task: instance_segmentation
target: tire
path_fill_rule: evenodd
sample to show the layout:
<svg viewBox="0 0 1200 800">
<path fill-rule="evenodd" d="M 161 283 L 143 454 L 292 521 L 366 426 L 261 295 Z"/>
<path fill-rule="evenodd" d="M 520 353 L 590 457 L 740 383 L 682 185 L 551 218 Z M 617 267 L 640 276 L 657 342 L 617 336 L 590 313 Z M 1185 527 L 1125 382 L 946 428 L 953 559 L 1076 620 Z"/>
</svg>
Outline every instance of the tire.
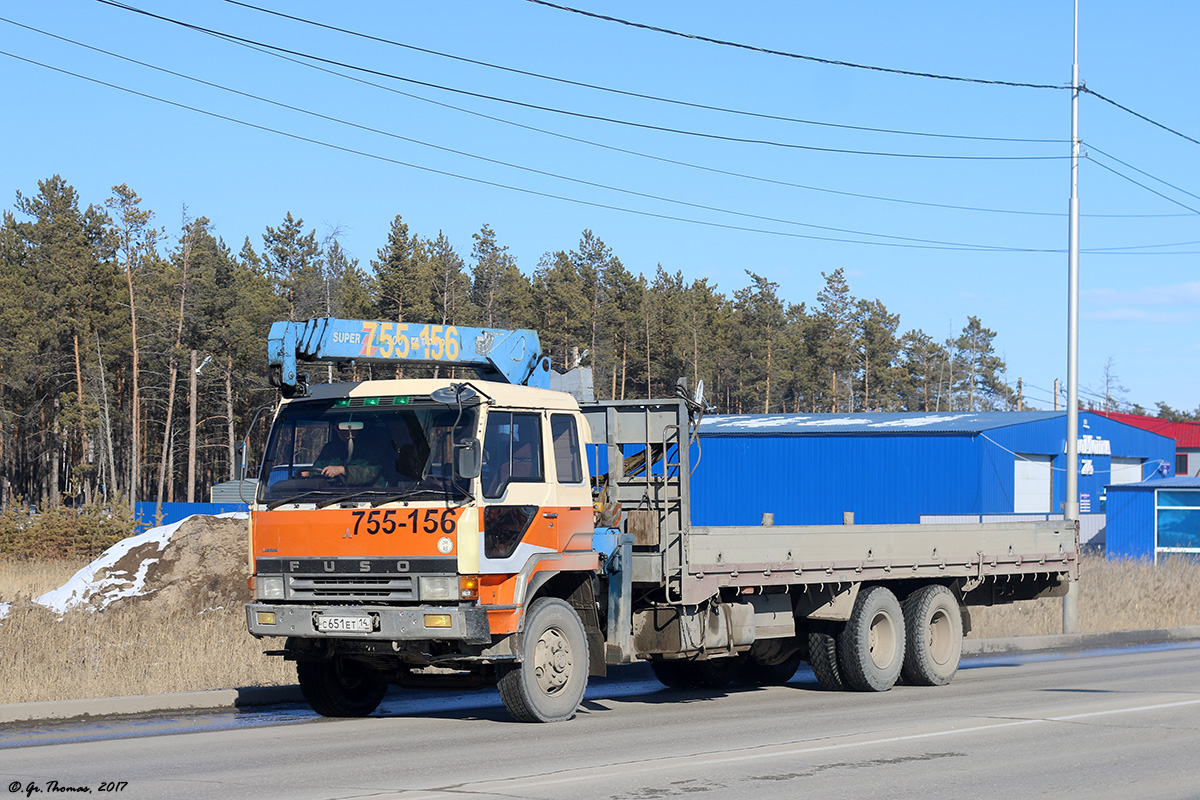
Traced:
<svg viewBox="0 0 1200 800">
<path fill-rule="evenodd" d="M 765 641 L 776 644 L 764 652 L 771 654 L 769 658 L 762 658 L 763 653 L 758 653 L 758 643 L 752 647 L 740 677 L 748 683 L 760 685 L 784 685 L 792 678 L 804 659 L 803 649 L 797 639 Z M 780 658 L 778 654 L 789 645 L 795 648 L 788 654 Z"/>
<path fill-rule="evenodd" d="M 742 669 L 746 661 L 741 656 L 730 656 L 713 659 L 699 660 L 680 659 L 651 661 L 651 666 L 656 678 L 668 688 L 687 690 L 707 690 L 720 689 L 732 681 Z"/>
<path fill-rule="evenodd" d="M 948 684 L 956 672 L 961 658 L 963 635 L 961 610 L 957 598 L 947 587 L 939 584 L 931 584 L 922 587 L 911 594 L 902 605 L 907 633 L 907 644 L 902 674 L 907 682 L 917 685 L 935 686 Z"/>
<path fill-rule="evenodd" d="M 850 617 L 838 638 L 838 661 L 843 679 L 850 688 L 859 691 L 883 692 L 889 690 L 896 682 L 903 667 L 906 641 L 903 610 L 894 594 L 884 586 L 874 586 L 860 591 Z"/>
<path fill-rule="evenodd" d="M 499 676 L 498 687 L 502 701 L 513 718 L 521 722 L 555 722 L 568 720 L 574 716 L 583 697 L 588 682 L 589 660 L 586 632 L 578 615 L 568 603 L 558 598 L 540 598 L 531 605 L 526 617 L 522 638 L 524 658 L 522 663 L 506 667 Z"/>
<path fill-rule="evenodd" d="M 321 661 L 300 661 L 296 663 L 298 679 L 304 698 L 316 712 L 326 717 L 364 717 L 373 712 L 381 702 L 387 690 L 387 684 L 365 665 L 358 661 L 342 657 Z"/>
<path fill-rule="evenodd" d="M 838 628 L 832 625 L 819 625 L 808 633 L 808 660 L 819 683 L 825 688 L 832 691 L 844 691 L 848 686 L 842 676 L 838 660 Z"/>
</svg>

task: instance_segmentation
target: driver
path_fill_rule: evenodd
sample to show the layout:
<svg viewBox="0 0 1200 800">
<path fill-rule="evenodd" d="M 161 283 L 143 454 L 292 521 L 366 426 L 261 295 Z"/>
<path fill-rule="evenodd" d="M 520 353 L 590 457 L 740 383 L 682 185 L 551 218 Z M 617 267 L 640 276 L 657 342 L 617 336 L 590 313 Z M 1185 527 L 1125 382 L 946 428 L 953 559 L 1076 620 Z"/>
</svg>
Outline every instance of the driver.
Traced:
<svg viewBox="0 0 1200 800">
<path fill-rule="evenodd" d="M 339 479 L 349 485 L 370 485 L 380 476 L 382 462 L 377 458 L 371 458 L 370 450 L 372 437 L 364 437 L 362 429 L 352 430 L 350 423 L 339 423 L 336 428 L 336 436 L 329 439 L 322 448 L 311 468 L 301 473 L 302 477 L 311 477 L 319 475 L 329 480 Z"/>
</svg>

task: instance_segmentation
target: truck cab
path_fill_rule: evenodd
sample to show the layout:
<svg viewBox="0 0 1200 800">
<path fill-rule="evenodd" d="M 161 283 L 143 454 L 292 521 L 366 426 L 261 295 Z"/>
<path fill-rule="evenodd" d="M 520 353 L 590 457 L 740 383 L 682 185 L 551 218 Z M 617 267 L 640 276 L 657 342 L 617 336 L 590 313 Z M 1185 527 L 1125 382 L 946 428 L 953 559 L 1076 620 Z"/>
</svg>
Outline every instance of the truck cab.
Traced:
<svg viewBox="0 0 1200 800">
<path fill-rule="evenodd" d="M 423 669 L 438 665 L 478 683 L 497 679 L 496 666 L 515 665 L 522 654 L 512 637 L 519 632 L 525 600 L 545 588 L 568 604 L 597 568 L 591 488 L 584 457 L 588 427 L 573 397 L 564 393 L 496 382 L 413 379 L 314 385 L 305 396 L 281 402 L 264 453 L 260 482 L 253 507 L 250 552 L 256 599 L 246 611 L 253 636 L 288 636 L 284 654 L 297 662 L 301 686 L 313 706 L 337 715 L 372 711 L 386 683 L 417 682 Z M 585 651 L 571 655 L 586 667 Z M 350 684 L 361 688 L 357 696 L 344 690 Z"/>
</svg>

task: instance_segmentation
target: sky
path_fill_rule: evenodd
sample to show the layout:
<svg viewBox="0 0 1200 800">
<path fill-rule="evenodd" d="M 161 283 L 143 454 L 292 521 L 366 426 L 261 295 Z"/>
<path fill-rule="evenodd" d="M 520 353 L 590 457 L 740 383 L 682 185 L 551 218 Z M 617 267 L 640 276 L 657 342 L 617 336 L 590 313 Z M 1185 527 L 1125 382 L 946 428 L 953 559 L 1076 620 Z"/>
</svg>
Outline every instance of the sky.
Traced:
<svg viewBox="0 0 1200 800">
<path fill-rule="evenodd" d="M 0 75 L 6 112 L 0 130 L 0 209 L 57 173 L 78 190 L 82 204 L 102 204 L 117 184 L 129 185 L 172 238 L 186 217 L 205 217 L 235 252 L 292 213 L 323 240 L 332 236 L 368 270 L 397 215 L 422 237 L 444 233 L 468 262 L 474 233 L 487 223 L 528 275 L 546 252 L 574 249 L 588 228 L 634 273 L 681 272 L 688 281 L 706 278 L 728 296 L 749 284 L 748 270 L 774 281 L 786 302 L 814 305 L 828 273 L 841 268 L 855 297 L 882 301 L 906 330 L 920 328 L 940 341 L 959 333 L 972 315 L 997 334 L 993 344 L 1032 408 L 1052 409 L 1055 380 L 1066 385 L 1073 4 L 1067 0 L 796 3 L 562 0 L 567 9 L 529 0 L 465 0 L 334 3 L 272 0 L 129 0 L 128 4 L 92 0 L 12 1 L 0 8 Z M 1152 410 L 1159 400 L 1181 411 L 1200 408 L 1200 106 L 1193 100 L 1200 4 L 1178 0 L 1138 3 L 1080 0 L 1080 120 L 1080 392 L 1084 401 L 1104 395 L 1106 366 L 1116 397 Z"/>
</svg>

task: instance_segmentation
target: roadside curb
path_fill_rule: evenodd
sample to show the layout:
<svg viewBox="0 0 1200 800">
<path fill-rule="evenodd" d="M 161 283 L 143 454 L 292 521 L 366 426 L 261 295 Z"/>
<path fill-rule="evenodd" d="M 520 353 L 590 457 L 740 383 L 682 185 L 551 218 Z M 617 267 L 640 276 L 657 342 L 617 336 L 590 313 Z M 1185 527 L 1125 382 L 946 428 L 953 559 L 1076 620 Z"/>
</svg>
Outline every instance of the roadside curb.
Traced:
<svg viewBox="0 0 1200 800">
<path fill-rule="evenodd" d="M 984 655 L 1070 649 L 1088 649 L 1174 642 L 1200 639 L 1200 625 L 1174 628 L 1111 632 L 1019 637 L 993 639 L 963 640 L 963 655 Z"/>
<path fill-rule="evenodd" d="M 18 723 L 182 711 L 200 711 L 246 709 L 262 706 L 304 703 L 299 686 L 282 686 L 196 691 L 154 695 L 39 702 L 0 705 L 0 724 Z M 963 640 L 963 656 L 989 655 L 1076 649 L 1089 649 L 1200 640 L 1200 625 L 1175 628 L 1116 632 Z"/>
<path fill-rule="evenodd" d="M 267 687 L 246 687 L 235 689 L 208 690 L 151 695 L 57 701 L 50 701 L 0 705 L 0 724 L 8 723 L 141 714 L 175 711 L 237 709 L 304 702 L 298 685 Z"/>
</svg>

